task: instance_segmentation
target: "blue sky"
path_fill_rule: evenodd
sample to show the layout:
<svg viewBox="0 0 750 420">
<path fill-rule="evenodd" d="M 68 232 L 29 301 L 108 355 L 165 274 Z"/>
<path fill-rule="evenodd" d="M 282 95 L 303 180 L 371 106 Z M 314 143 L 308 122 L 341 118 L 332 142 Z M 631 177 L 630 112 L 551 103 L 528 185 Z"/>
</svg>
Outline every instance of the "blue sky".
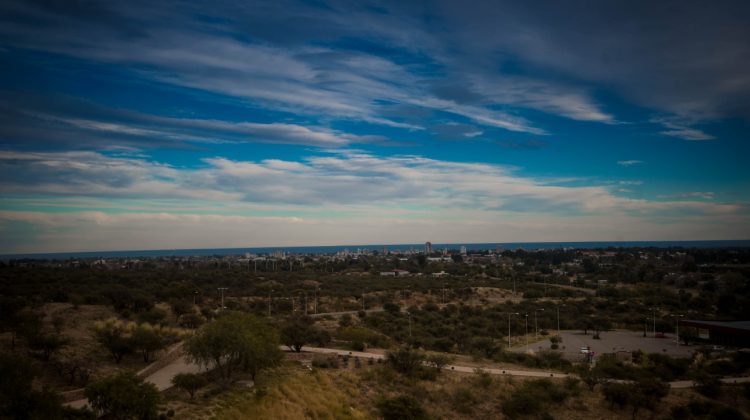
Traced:
<svg viewBox="0 0 750 420">
<path fill-rule="evenodd" d="M 750 239 L 750 142 L 750 6 L 745 2 L 721 2 L 708 8 L 702 2 L 497 2 L 211 2 L 108 2 L 4 1 L 0 12 L 0 253 L 136 249 L 437 242 Z"/>
</svg>

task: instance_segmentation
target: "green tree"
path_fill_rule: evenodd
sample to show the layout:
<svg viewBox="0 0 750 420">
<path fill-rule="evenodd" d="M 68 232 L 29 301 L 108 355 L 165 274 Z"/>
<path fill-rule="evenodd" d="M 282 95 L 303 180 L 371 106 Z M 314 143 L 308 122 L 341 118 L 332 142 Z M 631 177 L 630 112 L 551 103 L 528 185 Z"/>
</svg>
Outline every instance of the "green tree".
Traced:
<svg viewBox="0 0 750 420">
<path fill-rule="evenodd" d="M 315 333 L 312 324 L 313 322 L 311 318 L 307 317 L 295 317 L 285 322 L 281 328 L 280 334 L 281 338 L 281 342 L 292 350 L 300 352 L 303 346 L 311 341 L 314 337 Z"/>
<path fill-rule="evenodd" d="M 0 353 L 0 419 L 51 419 L 74 418 L 86 418 L 88 413 L 84 410 L 78 410 L 62 407 L 61 398 L 55 393 L 46 389 L 40 391 L 33 388 L 33 383 L 38 371 L 28 358 L 13 354 Z"/>
<path fill-rule="evenodd" d="M 115 362 L 119 364 L 125 355 L 133 353 L 134 349 L 133 344 L 129 336 L 129 327 L 124 323 L 115 319 L 110 319 L 96 325 L 94 330 L 96 339 L 113 357 Z"/>
<path fill-rule="evenodd" d="M 194 397 L 195 392 L 206 385 L 207 382 L 204 376 L 198 374 L 186 373 L 181 373 L 174 376 L 171 381 L 173 385 L 177 388 L 181 389 L 189 393 L 191 401 Z"/>
<path fill-rule="evenodd" d="M 152 383 L 147 383 L 131 372 L 122 372 L 89 384 L 85 389 L 85 395 L 91 406 L 107 418 L 118 419 L 157 419 L 157 406 L 160 401 L 160 395 L 156 387 Z"/>
<path fill-rule="evenodd" d="M 230 380 L 233 373 L 238 369 L 251 373 L 253 380 L 261 370 L 277 365 L 281 358 L 281 353 L 278 348 L 280 343 L 278 333 L 264 321 L 252 315 L 238 312 L 231 312 L 221 316 L 211 323 L 206 325 L 196 334 L 186 341 L 185 349 L 189 359 L 203 366 L 215 367 L 223 379 Z"/>
<path fill-rule="evenodd" d="M 395 351 L 387 352 L 386 355 L 386 363 L 398 372 L 407 375 L 412 375 L 420 369 L 426 357 L 420 352 L 406 347 L 402 347 Z"/>
<path fill-rule="evenodd" d="M 166 347 L 165 337 L 161 330 L 148 324 L 141 324 L 133 330 L 130 340 L 133 348 L 141 353 L 144 362 L 148 363 L 152 360 L 154 353 L 158 352 Z"/>
</svg>

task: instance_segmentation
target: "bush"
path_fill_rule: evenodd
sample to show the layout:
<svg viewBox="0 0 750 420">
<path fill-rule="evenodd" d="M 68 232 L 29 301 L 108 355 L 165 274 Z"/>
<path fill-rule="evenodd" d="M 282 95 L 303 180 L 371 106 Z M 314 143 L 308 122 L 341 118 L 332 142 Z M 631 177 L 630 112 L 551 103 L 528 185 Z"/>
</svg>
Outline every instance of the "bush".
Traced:
<svg viewBox="0 0 750 420">
<path fill-rule="evenodd" d="M 398 397 L 381 399 L 377 404 L 378 409 L 384 420 L 417 420 L 428 419 L 427 413 L 418 401 L 412 397 L 404 395 Z"/>
<path fill-rule="evenodd" d="M 131 372 L 123 372 L 89 384 L 85 389 L 85 395 L 92 407 L 104 415 L 113 418 L 156 418 L 157 406 L 161 397 L 154 384 L 147 383 Z"/>
<path fill-rule="evenodd" d="M 206 385 L 207 383 L 206 379 L 202 375 L 189 373 L 181 373 L 176 375 L 172 378 L 171 382 L 175 387 L 183 390 L 189 393 L 191 401 L 194 397 L 195 392 Z"/>
<path fill-rule="evenodd" d="M 339 368 L 339 361 L 337 357 L 333 356 L 315 355 L 312 360 L 312 366 L 318 368 Z"/>
<path fill-rule="evenodd" d="M 461 413 L 465 414 L 469 414 L 473 412 L 474 406 L 478 403 L 478 399 L 475 395 L 474 391 L 468 388 L 462 388 L 457 389 L 454 393 L 452 397 L 452 405 L 453 409 Z"/>
<path fill-rule="evenodd" d="M 404 347 L 403 347 L 398 350 L 386 353 L 386 363 L 397 372 L 407 375 L 414 375 L 422 366 L 425 357 L 421 352 Z"/>
</svg>

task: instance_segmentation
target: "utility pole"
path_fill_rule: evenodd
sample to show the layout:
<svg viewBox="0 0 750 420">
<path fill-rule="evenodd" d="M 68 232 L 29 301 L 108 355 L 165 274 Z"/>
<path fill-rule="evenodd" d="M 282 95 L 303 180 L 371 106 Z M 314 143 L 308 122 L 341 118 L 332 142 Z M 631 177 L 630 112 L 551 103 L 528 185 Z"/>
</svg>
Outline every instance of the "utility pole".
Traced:
<svg viewBox="0 0 750 420">
<path fill-rule="evenodd" d="M 304 304 L 305 306 L 304 311 L 304 315 L 307 316 L 308 314 L 308 305 L 307 296 L 306 292 L 302 292 L 304 293 Z"/>
<path fill-rule="evenodd" d="M 318 288 L 317 285 L 314 291 L 314 313 L 317 314 L 317 303 L 318 305 L 317 292 Z"/>
<path fill-rule="evenodd" d="M 362 293 L 362 310 L 365 311 L 365 291 L 363 288 Z"/>
<path fill-rule="evenodd" d="M 412 338 L 412 330 L 411 313 L 409 312 L 407 312 L 408 316 L 409 328 L 409 337 Z"/>
<path fill-rule="evenodd" d="M 221 309 L 223 310 L 225 309 L 224 300 L 224 291 L 229 289 L 225 287 L 218 287 L 220 288 L 216 288 L 221 292 Z"/>
<path fill-rule="evenodd" d="M 684 315 L 671 314 L 670 317 L 674 317 L 676 322 L 675 330 L 677 347 L 678 345 L 678 348 L 680 344 L 679 331 L 679 325 L 680 317 L 681 319 Z"/>
<path fill-rule="evenodd" d="M 527 348 L 529 344 L 528 341 L 528 313 L 526 313 L 524 314 L 525 318 L 525 332 L 526 342 L 526 346 Z"/>
<path fill-rule="evenodd" d="M 655 339 L 656 337 L 656 312 L 658 309 L 658 307 L 654 307 L 650 308 L 653 310 L 653 335 Z"/>
<path fill-rule="evenodd" d="M 446 294 L 445 283 L 443 284 L 442 293 L 442 302 L 445 306 L 446 300 Z"/>
</svg>

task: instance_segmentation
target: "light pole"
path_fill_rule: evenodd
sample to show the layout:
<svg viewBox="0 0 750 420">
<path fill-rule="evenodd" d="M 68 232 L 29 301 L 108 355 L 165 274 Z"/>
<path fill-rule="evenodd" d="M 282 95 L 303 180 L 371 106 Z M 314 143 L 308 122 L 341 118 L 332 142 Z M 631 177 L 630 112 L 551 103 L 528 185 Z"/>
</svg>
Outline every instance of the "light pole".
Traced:
<svg viewBox="0 0 750 420">
<path fill-rule="evenodd" d="M 675 326 L 676 332 L 675 331 L 676 337 L 676 341 L 678 348 L 680 344 L 679 331 L 679 325 L 680 319 L 685 315 L 671 314 L 670 317 L 674 317 L 676 322 L 676 328 Z"/>
<path fill-rule="evenodd" d="M 525 318 L 525 330 L 526 344 L 527 348 L 529 344 L 528 341 L 528 313 L 526 313 L 524 314 Z"/>
<path fill-rule="evenodd" d="M 560 306 L 565 306 L 564 304 L 560 305 L 559 303 L 557 306 L 557 326 L 558 338 L 560 335 Z"/>
<path fill-rule="evenodd" d="M 658 307 L 653 307 L 649 309 L 652 309 L 653 313 L 653 335 L 655 339 L 656 337 L 656 312 L 658 309 Z"/>
<path fill-rule="evenodd" d="M 537 339 L 538 333 L 537 314 L 540 311 L 544 311 L 544 308 L 539 308 L 541 309 L 537 309 L 534 311 L 534 315 L 535 333 L 535 340 Z"/>
<path fill-rule="evenodd" d="M 216 288 L 221 292 L 221 308 L 222 310 L 225 309 L 224 300 L 224 291 L 229 289 L 225 287 L 218 287 L 220 288 Z"/>
<path fill-rule="evenodd" d="M 514 315 L 519 315 L 519 313 L 508 313 L 508 348 L 512 347 L 511 346 L 511 316 Z"/>
</svg>

